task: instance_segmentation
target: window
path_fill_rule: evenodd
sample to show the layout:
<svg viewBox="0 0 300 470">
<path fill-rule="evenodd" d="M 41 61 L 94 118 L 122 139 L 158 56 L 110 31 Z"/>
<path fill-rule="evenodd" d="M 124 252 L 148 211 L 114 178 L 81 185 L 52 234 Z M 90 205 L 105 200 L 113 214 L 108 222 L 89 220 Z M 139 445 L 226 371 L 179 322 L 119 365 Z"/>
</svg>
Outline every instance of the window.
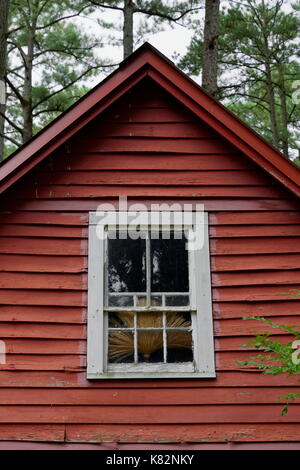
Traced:
<svg viewBox="0 0 300 470">
<path fill-rule="evenodd" d="M 139 214 L 127 212 L 90 213 L 89 241 L 88 292 L 88 379 L 106 378 L 205 377 L 215 377 L 214 361 L 210 275 L 207 222 L 207 213 L 200 224 L 194 223 L 195 216 L 192 212 L 184 214 L 184 222 L 180 213 L 174 213 L 166 218 L 163 213 L 144 212 Z M 195 234 L 197 239 L 202 241 L 198 248 L 191 240 L 195 240 Z"/>
</svg>

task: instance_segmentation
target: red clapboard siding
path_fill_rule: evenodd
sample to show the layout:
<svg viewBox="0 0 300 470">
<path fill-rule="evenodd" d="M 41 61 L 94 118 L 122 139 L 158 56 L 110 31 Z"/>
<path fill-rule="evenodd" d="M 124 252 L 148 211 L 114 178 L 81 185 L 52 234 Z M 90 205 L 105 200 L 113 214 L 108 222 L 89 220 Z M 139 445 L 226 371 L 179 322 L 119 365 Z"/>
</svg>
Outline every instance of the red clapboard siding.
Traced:
<svg viewBox="0 0 300 470">
<path fill-rule="evenodd" d="M 84 367 L 86 367 L 86 356 L 72 355 L 46 355 L 48 356 L 40 355 L 29 355 L 23 354 L 19 355 L 13 354 L 14 355 L 6 354 L 6 364 L 0 364 L 0 372 L 3 370 L 10 370 L 10 369 L 18 371 L 21 370 L 47 370 L 52 371 L 65 370 L 69 369 L 72 370 L 80 370 Z"/>
<path fill-rule="evenodd" d="M 53 339 L 8 339 L 6 337 L 6 354 L 41 354 L 45 355 L 58 354 L 69 354 L 86 353 L 86 342 L 77 340 Z"/>
<path fill-rule="evenodd" d="M 167 171 L 163 172 L 159 171 L 150 170 L 143 174 L 142 186 L 155 186 L 176 185 L 183 186 L 215 185 L 213 186 L 239 185 L 270 186 L 269 181 L 262 175 L 257 175 L 256 172 L 239 170 L 225 171 L 220 170 L 216 171 L 211 170 L 207 171 L 180 171 L 172 172 Z M 43 174 L 40 178 L 40 182 L 49 184 L 78 185 L 141 185 L 141 174 L 138 170 L 116 171 L 98 171 L 94 170 L 92 171 L 69 171 L 53 172 L 50 176 Z M 40 191 L 37 188 L 37 196 Z"/>
<path fill-rule="evenodd" d="M 146 123 L 162 123 L 191 122 L 191 113 L 182 111 L 182 108 L 167 108 L 161 107 L 146 109 L 148 108 L 134 108 L 130 109 L 125 107 L 121 108 L 118 107 L 117 112 L 113 111 L 107 113 L 105 117 L 105 121 L 109 121 L 113 123 L 141 122 Z"/>
<path fill-rule="evenodd" d="M 188 389 L 165 389 L 161 388 L 156 390 L 133 389 L 128 395 L 128 389 L 118 390 L 114 388 L 110 389 L 57 389 L 51 391 L 51 399 L 52 405 L 84 405 L 88 403 L 91 405 L 114 405 L 119 406 L 123 405 L 132 406 L 155 405 L 159 403 L 163 405 L 199 405 L 212 403 L 217 404 L 274 404 L 278 403 L 278 393 L 282 395 L 286 393 L 286 388 L 269 388 L 263 387 L 246 390 L 243 388 L 233 388 L 229 389 L 221 388 L 202 388 L 195 393 L 194 388 Z M 49 390 L 45 389 L 14 389 L 16 390 L 2 388 L 0 391 L 0 405 L 25 405 L 32 402 L 36 405 L 47 405 L 49 402 Z M 297 393 L 298 388 L 291 388 L 291 392 Z"/>
<path fill-rule="evenodd" d="M 277 286 L 261 286 L 233 287 L 213 288 L 213 299 L 217 301 L 245 301 L 250 302 L 254 301 L 275 300 L 285 300 L 288 296 L 292 297 L 295 292 L 300 290 L 300 284 L 296 285 L 286 285 L 282 284 Z"/>
<path fill-rule="evenodd" d="M 233 256 L 229 255 L 219 256 L 221 255 L 211 257 L 211 266 L 212 270 L 217 272 L 224 271 L 228 271 L 232 272 L 239 271 L 257 271 L 261 277 L 260 270 L 286 270 L 299 268 L 300 264 L 300 255 L 292 253 L 294 254 L 283 254 L 249 255 L 235 255 Z"/>
<path fill-rule="evenodd" d="M 85 326 L 76 324 L 47 324 L 43 323 L 39 324 L 18 323 L 14 322 L 13 324 L 3 322 L 1 324 L 1 338 L 40 338 L 63 339 L 86 339 L 86 333 Z"/>
<path fill-rule="evenodd" d="M 299 282 L 300 278 L 300 270 L 294 270 L 292 271 L 273 271 L 269 272 L 265 271 L 261 277 L 257 272 L 244 272 L 240 271 L 237 273 L 228 273 L 212 274 L 212 286 L 237 286 L 248 285 L 246 286 L 254 285 L 293 284 Z M 1 284 L 1 274 L 0 276 L 0 286 Z"/>
<path fill-rule="evenodd" d="M 213 310 L 215 318 L 239 318 L 253 316 L 276 316 L 285 315 L 286 319 L 293 315 L 299 315 L 299 304 L 295 298 L 292 302 L 293 297 L 287 295 L 285 301 L 279 301 L 279 299 L 275 299 L 275 301 L 261 301 L 248 303 L 238 302 L 213 302 Z"/>
<path fill-rule="evenodd" d="M 279 191 L 270 187 L 240 186 L 221 186 L 217 187 L 211 186 L 175 186 L 171 185 L 159 186 L 140 186 L 134 185 L 130 186 L 122 185 L 117 186 L 109 185 L 102 186 L 94 185 L 44 185 L 35 190 L 32 188 L 15 194 L 16 198 L 39 199 L 67 199 L 74 198 L 87 199 L 103 197 L 113 197 L 117 195 L 125 195 L 128 197 L 152 197 L 156 196 L 163 197 L 214 197 L 243 198 L 248 197 L 252 199 L 270 198 L 271 199 L 281 199 L 282 196 Z M 73 228 L 74 236 L 78 235 L 80 228 Z M 73 231 L 70 230 L 70 237 Z"/>
<path fill-rule="evenodd" d="M 78 273 L 87 271 L 87 261 L 85 256 L 55 256 L 51 255 L 41 256 L 37 255 L 33 256 L 29 255 L 1 254 L 0 257 L 0 271 L 28 272 L 51 273 Z"/>
<path fill-rule="evenodd" d="M 7 440 L 12 441 L 19 440 L 32 441 L 47 442 L 51 441 L 56 442 L 64 442 L 65 436 L 65 425 L 36 425 L 32 424 L 28 425 L 20 424 L 0 424 L 0 440 Z"/>
<path fill-rule="evenodd" d="M 232 319 L 220 320 L 215 322 L 215 336 L 239 336 L 252 335 L 257 332 L 258 333 L 268 332 L 274 335 L 282 335 L 283 331 L 280 329 L 276 329 L 272 328 L 260 321 L 250 319 L 248 320 L 244 320 L 240 319 Z M 291 316 L 293 317 L 286 316 L 271 318 L 275 324 L 279 324 L 280 325 L 284 324 L 291 327 L 295 327 L 295 325 L 299 325 L 296 329 L 300 329 L 300 315 L 298 316 Z"/>
<path fill-rule="evenodd" d="M 298 237 L 291 238 L 285 237 L 258 237 L 254 238 L 243 238 L 234 240 L 230 239 L 211 240 L 211 252 L 216 255 L 233 254 L 237 254 L 276 253 L 299 253 L 300 247 L 300 238 Z"/>
<path fill-rule="evenodd" d="M 246 442 L 254 444 L 258 442 L 265 442 L 271 439 L 275 442 L 282 441 L 283 434 L 289 442 L 297 442 L 300 438 L 300 430 L 297 424 L 283 423 L 273 424 L 224 424 L 218 427 L 213 424 L 204 424 L 200 425 L 194 424 L 176 426 L 163 424 L 157 425 L 145 424 L 139 425 L 139 431 L 138 442 L 146 445 L 150 442 L 176 443 L 181 444 L 183 437 L 185 442 L 194 443 L 200 442 L 217 443 L 221 441 Z M 42 442 L 52 441 L 63 442 L 66 437 L 67 442 L 83 442 L 88 441 L 96 443 L 109 442 L 117 442 L 124 443 L 137 442 L 136 426 L 127 424 L 119 425 L 113 424 L 103 425 L 91 424 L 87 425 L 67 424 L 44 425 L 36 424 L 15 424 L 11 425 L 7 424 L 0 424 L 0 439 L 37 441 Z"/>
<path fill-rule="evenodd" d="M 197 139 L 202 138 L 215 137 L 215 133 L 207 126 L 200 128 L 197 122 L 167 123 L 162 123 L 158 126 L 148 123 L 144 123 L 140 122 L 136 123 L 121 123 L 117 124 L 111 123 L 99 122 L 97 129 L 97 123 L 95 123 L 95 127 L 87 130 L 84 134 L 84 139 L 93 139 L 95 136 L 95 129 L 99 130 L 104 138 L 115 137 L 130 137 L 163 138 L 176 138 L 179 136 L 187 138 L 195 138 Z"/>
<path fill-rule="evenodd" d="M 63 226 L 64 229 L 67 226 L 80 226 L 88 224 L 88 213 L 83 213 L 79 214 L 59 212 L 58 213 L 44 212 L 39 213 L 33 212 L 24 212 L 2 213 L 0 211 L 0 224 L 30 224 L 36 224 L 40 226 L 45 225 L 58 225 Z"/>
<path fill-rule="evenodd" d="M 217 155 L 213 154 L 190 154 L 184 155 L 184 161 L 182 155 L 166 153 L 163 159 L 158 154 L 128 153 L 116 153 L 112 154 L 98 153 L 95 152 L 91 153 L 85 153 L 79 154 L 59 154 L 51 162 L 51 169 L 56 170 L 83 171 L 87 170 L 91 171 L 98 170 L 102 171 L 107 170 L 138 170 L 142 171 L 151 170 L 183 170 L 187 171 L 196 170 L 200 171 L 213 170 L 235 170 L 256 169 L 251 163 L 242 159 L 240 155 L 232 154 Z M 40 167 L 40 172 L 45 172 L 49 171 L 50 165 L 46 160 Z"/>
<path fill-rule="evenodd" d="M 52 211 L 57 212 L 61 210 L 78 212 L 87 211 L 96 211 L 100 204 L 112 204 L 113 207 L 118 207 L 118 197 L 122 195 L 126 196 L 126 191 L 118 191 L 113 199 L 108 198 L 84 200 L 85 199 L 73 199 L 67 200 L 61 199 L 52 201 L 50 200 L 31 200 L 33 201 L 8 199 L 3 204 L 4 211 L 13 211 L 19 208 L 23 211 Z M 246 198 L 242 199 L 232 198 L 213 199 L 200 197 L 196 199 L 197 204 L 203 204 L 205 211 L 223 211 L 238 212 L 247 210 L 252 211 L 265 211 L 269 209 L 271 211 L 292 211 L 298 209 L 298 203 L 293 200 L 252 199 Z M 147 199 L 142 199 L 143 204 L 150 209 L 153 205 L 157 207 L 164 200 L 165 204 L 172 206 L 178 199 L 184 204 L 195 204 L 195 199 L 182 198 L 182 196 L 173 196 L 172 200 L 171 198 L 160 199 L 162 198 L 150 199 L 147 195 Z M 141 203 L 141 199 L 131 198 L 129 204 Z"/>
<path fill-rule="evenodd" d="M 0 249 L 0 253 L 27 254 L 58 255 L 86 255 L 87 251 L 87 241 L 83 241 L 75 239 L 71 239 L 41 238 L 36 239 L 28 237 L 26 238 L 19 238 L 13 237 L 9 238 L 3 237 L 1 240 Z"/>
<path fill-rule="evenodd" d="M 260 322 L 242 319 L 246 316 L 266 316 L 277 324 L 299 325 L 299 306 L 290 289 L 300 288 L 300 219 L 299 202 L 250 160 L 180 105 L 159 87 L 148 82 L 148 89 L 138 86 L 82 130 L 36 168 L 1 199 L 0 226 L 0 339 L 6 341 L 7 363 L 0 366 L 0 439 L 11 440 L 116 442 L 216 442 L 233 441 L 264 442 L 299 441 L 300 406 L 295 405 L 285 418 L 281 416 L 282 403 L 277 402 L 278 397 L 292 391 L 299 392 L 299 383 L 296 377 L 262 375 L 257 370 L 240 365 L 238 361 L 249 359 L 254 350 L 241 347 L 256 333 L 269 330 Z M 147 205 L 165 203 L 202 203 L 209 214 L 215 343 L 217 379 L 119 380 L 86 380 L 86 349 L 88 212 L 97 210 L 99 204 L 110 203 L 117 207 L 119 195 L 128 196 L 128 203 L 142 202 Z M 281 330 L 271 329 L 277 339 L 286 342 L 291 338 Z"/>
<path fill-rule="evenodd" d="M 256 226 L 269 224 L 273 225 L 277 224 L 284 225 L 289 225 L 293 224 L 300 225 L 300 211 L 296 212 L 289 211 L 285 212 L 281 212 L 279 211 L 275 213 L 270 210 L 267 212 L 262 212 L 258 213 L 252 212 L 240 212 L 238 217 L 230 212 L 228 213 L 213 213 L 209 215 L 209 221 L 210 225 L 247 225 L 256 227 Z"/>
<path fill-rule="evenodd" d="M 55 323 L 80 324 L 86 322 L 86 309 L 79 307 L 61 307 L 35 306 L 29 305 L 31 306 L 0 305 L 0 322 L 17 322 L 40 323 Z"/>
<path fill-rule="evenodd" d="M 279 236 L 299 236 L 299 225 L 260 225 L 258 226 L 240 225 L 230 226 L 219 226 L 211 227 L 209 232 L 211 238 L 226 238 L 237 237 L 235 238 L 244 237 L 262 237 L 270 236 L 268 237 Z"/>
<path fill-rule="evenodd" d="M 257 415 L 253 411 L 253 405 L 221 405 L 166 406 L 84 406 L 21 406 L 0 406 L 0 423 L 43 423 L 47 424 L 58 423 L 112 423 L 121 424 L 134 423 L 138 424 L 147 423 L 151 424 L 158 423 L 171 423 L 175 425 L 179 423 L 199 423 L 199 419 L 203 423 L 257 423 Z M 282 404 L 271 405 L 255 405 L 260 423 L 298 423 L 300 418 L 300 406 L 294 406 L 293 411 L 287 418 L 281 415 Z"/>
<path fill-rule="evenodd" d="M 168 139 L 161 138 L 157 139 L 134 137 L 136 138 L 107 138 L 103 139 L 91 138 L 83 140 L 74 140 L 74 142 L 71 146 L 71 151 L 76 152 L 119 152 L 123 151 L 142 152 L 167 152 L 188 154 L 201 153 L 199 152 L 217 154 L 232 153 L 232 148 L 225 142 L 220 139 L 210 139 L 206 138 L 196 139 L 188 139 L 184 138 Z"/>
<path fill-rule="evenodd" d="M 0 225 L 0 237 L 10 237 L 8 236 L 17 237 L 19 236 L 24 237 L 39 237 L 72 238 L 87 238 L 88 234 L 88 229 L 80 227 L 71 227 L 54 226 L 24 225 Z"/>
<path fill-rule="evenodd" d="M 116 390 L 124 388 L 128 390 L 141 388 L 148 390 L 164 388 L 178 389 L 185 388 L 193 388 L 195 393 L 203 387 L 209 387 L 213 388 L 224 387 L 228 388 L 237 387 L 269 387 L 273 388 L 282 387 L 286 389 L 300 385 L 297 377 L 290 377 L 284 376 L 284 380 L 279 376 L 272 377 L 268 375 L 263 375 L 253 370 L 240 370 L 231 371 L 221 371 L 218 375 L 216 379 L 174 380 L 140 380 L 120 381 L 114 380 L 112 385 L 111 381 L 88 381 L 84 370 L 79 372 L 73 371 L 59 372 L 39 371 L 18 371 L 18 375 L 12 371 L 1 371 L 1 377 L 0 388 L 34 388 L 38 387 L 43 388 L 74 388 L 78 389 L 85 388 L 89 389 L 92 388 L 100 389 L 113 388 Z"/>
<path fill-rule="evenodd" d="M 283 434 L 288 442 L 298 442 L 300 438 L 300 430 L 297 424 L 282 423 L 278 424 L 229 424 L 225 423 L 217 426 L 214 424 L 204 424 L 198 425 L 194 424 L 184 425 L 139 425 L 139 433 L 138 442 L 144 443 L 155 442 L 171 442 L 181 444 L 183 440 L 190 443 L 205 442 L 209 443 L 230 442 L 251 442 L 253 443 L 274 441 L 272 442 L 282 441 Z M 66 427 L 66 436 L 68 441 L 83 442 L 83 441 L 100 442 L 104 440 L 107 442 L 136 442 L 136 425 L 84 425 L 68 424 Z M 16 430 L 8 428 L 13 436 L 22 433 L 26 434 L 26 430 L 19 427 L 23 425 L 16 425 Z M 43 435 L 37 426 L 33 426 L 36 438 L 41 434 L 43 441 Z M 0 425 L 0 437 L 1 435 L 1 426 L 7 425 Z M 3 432 L 7 432 L 6 427 Z"/>
<path fill-rule="evenodd" d="M 29 276 L 25 273 L 7 273 L 0 273 L 0 288 L 7 289 L 11 288 L 14 289 L 39 289 L 62 290 L 87 290 L 87 274 L 63 274 L 53 273 L 49 274 L 41 273 L 33 273 Z"/>
<path fill-rule="evenodd" d="M 5 305 L 27 305 L 32 306 L 36 305 L 47 306 L 85 307 L 87 304 L 87 296 L 85 292 L 67 291 L 31 290 L 24 290 L 20 289 L 16 290 L 10 289 L 0 289 L 0 304 Z"/>
</svg>

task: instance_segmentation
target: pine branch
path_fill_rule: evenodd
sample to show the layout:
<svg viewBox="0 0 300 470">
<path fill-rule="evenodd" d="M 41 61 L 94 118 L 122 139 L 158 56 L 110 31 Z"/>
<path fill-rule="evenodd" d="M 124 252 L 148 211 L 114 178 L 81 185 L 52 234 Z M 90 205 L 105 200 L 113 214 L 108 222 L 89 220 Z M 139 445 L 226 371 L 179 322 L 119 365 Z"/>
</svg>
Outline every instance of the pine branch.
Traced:
<svg viewBox="0 0 300 470">
<path fill-rule="evenodd" d="M 93 66 L 88 69 L 75 79 L 70 82 L 65 86 L 61 88 L 58 90 L 56 90 L 52 93 L 45 97 L 33 106 L 32 109 L 33 110 L 35 109 L 43 103 L 51 98 L 56 95 L 66 90 L 81 79 L 88 73 L 93 70 L 99 69 L 102 65 L 100 66 Z M 37 113 L 32 115 L 34 115 L 34 117 L 37 116 Z"/>
<path fill-rule="evenodd" d="M 89 8 L 89 5 L 86 5 L 83 7 L 77 12 L 73 14 L 64 16 L 64 17 L 57 18 L 54 20 L 42 26 L 38 26 L 37 25 L 36 30 L 41 30 L 46 29 L 53 25 L 65 20 L 69 20 L 68 19 L 80 16 L 81 13 L 88 8 Z"/>
<path fill-rule="evenodd" d="M 8 115 L 6 115 L 0 111 L 0 115 L 12 126 L 15 130 L 21 134 L 22 134 L 22 129 L 14 123 L 11 119 L 6 116 Z"/>
<path fill-rule="evenodd" d="M 108 5 L 101 3 L 98 2 L 94 0 L 89 0 L 89 2 L 99 7 L 107 9 L 111 9 L 121 11 L 123 11 L 123 9 L 122 7 L 118 7 L 114 5 Z"/>
<path fill-rule="evenodd" d="M 6 134 L 4 134 L 0 132 L 0 137 L 4 139 L 8 140 L 12 143 L 18 147 L 20 146 L 20 142 L 16 141 L 15 139 L 11 137 Z"/>
<path fill-rule="evenodd" d="M 6 75 L 6 82 L 14 93 L 21 103 L 24 104 L 25 102 L 24 98 L 23 97 L 18 90 L 12 83 L 8 77 Z"/>
</svg>

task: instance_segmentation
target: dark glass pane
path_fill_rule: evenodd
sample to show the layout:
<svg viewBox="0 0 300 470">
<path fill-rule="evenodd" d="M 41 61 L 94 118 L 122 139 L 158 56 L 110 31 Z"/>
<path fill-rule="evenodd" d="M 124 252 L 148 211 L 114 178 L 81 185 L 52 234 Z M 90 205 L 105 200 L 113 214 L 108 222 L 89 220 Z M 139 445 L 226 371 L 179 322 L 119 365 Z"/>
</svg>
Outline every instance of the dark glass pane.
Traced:
<svg viewBox="0 0 300 470">
<path fill-rule="evenodd" d="M 163 362 L 163 331 L 138 331 L 138 362 L 149 362 L 151 363 L 156 362 Z"/>
<path fill-rule="evenodd" d="M 132 331 L 110 331 L 108 339 L 109 342 L 108 347 L 108 361 L 111 363 L 130 363 L 134 362 L 134 337 Z"/>
<path fill-rule="evenodd" d="M 134 328 L 134 313 L 132 312 L 112 312 L 114 313 L 109 313 L 109 328 Z"/>
<path fill-rule="evenodd" d="M 193 362 L 192 339 L 192 335 L 190 331 L 167 331 L 167 363 L 182 362 Z"/>
<path fill-rule="evenodd" d="M 109 295 L 109 299 L 108 306 L 117 307 L 125 307 L 132 306 L 134 305 L 133 296 L 117 296 Z"/>
<path fill-rule="evenodd" d="M 144 239 L 133 240 L 128 238 L 126 239 L 108 239 L 108 288 L 109 292 L 146 292 L 146 248 Z"/>
<path fill-rule="evenodd" d="M 151 285 L 152 292 L 189 292 L 188 269 L 188 252 L 186 249 L 186 241 L 184 237 L 181 239 L 174 239 L 174 233 L 171 233 L 171 238 L 167 240 L 163 239 L 155 240 L 151 239 L 151 264 L 152 268 Z"/>
<path fill-rule="evenodd" d="M 175 296 L 166 296 L 166 306 L 179 306 L 177 307 L 184 306 L 188 306 L 189 304 L 189 296 L 185 295 L 179 296 Z"/>
<path fill-rule="evenodd" d="M 191 326 L 191 316 L 190 312 L 167 312 L 166 315 L 167 319 L 166 324 L 168 328 L 190 328 Z"/>
</svg>

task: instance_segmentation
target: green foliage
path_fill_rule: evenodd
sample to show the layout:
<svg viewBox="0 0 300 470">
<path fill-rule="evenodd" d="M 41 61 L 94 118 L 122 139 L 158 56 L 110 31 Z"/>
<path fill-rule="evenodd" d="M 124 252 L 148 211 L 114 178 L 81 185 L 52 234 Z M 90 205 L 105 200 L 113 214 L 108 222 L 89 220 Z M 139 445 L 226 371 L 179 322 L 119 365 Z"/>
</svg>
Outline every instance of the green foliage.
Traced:
<svg viewBox="0 0 300 470">
<path fill-rule="evenodd" d="M 89 89 L 85 84 L 101 70 L 112 71 L 107 61 L 98 58 L 95 51 L 102 47 L 101 39 L 83 31 L 79 23 L 75 21 L 82 14 L 90 14 L 96 9 L 85 0 L 20 0 L 12 0 L 11 6 L 8 42 L 9 50 L 8 73 L 8 86 L 6 136 L 7 141 L 6 155 L 21 144 L 24 136 L 22 132 L 26 124 L 23 118 L 25 106 L 29 108 L 33 123 L 27 123 L 28 127 L 32 126 L 33 135 L 71 105 Z"/>
<path fill-rule="evenodd" d="M 256 334 L 254 339 L 243 345 L 243 347 L 249 347 L 262 351 L 262 352 L 253 356 L 247 361 L 237 361 L 241 365 L 255 367 L 264 374 L 269 374 L 273 375 L 286 374 L 289 376 L 295 376 L 300 374 L 300 364 L 295 363 L 293 359 L 295 353 L 295 349 L 293 346 L 294 341 L 300 341 L 300 327 L 296 326 L 292 327 L 284 325 L 279 325 L 274 323 L 269 319 L 262 317 L 245 317 L 244 320 L 256 320 L 265 323 L 268 327 L 282 330 L 285 334 L 289 334 L 292 338 L 292 340 L 285 343 L 277 340 L 273 338 L 272 333 Z M 287 413 L 289 403 L 294 401 L 300 398 L 300 393 L 289 393 L 278 398 L 287 401 L 282 410 L 282 416 Z"/>
</svg>

